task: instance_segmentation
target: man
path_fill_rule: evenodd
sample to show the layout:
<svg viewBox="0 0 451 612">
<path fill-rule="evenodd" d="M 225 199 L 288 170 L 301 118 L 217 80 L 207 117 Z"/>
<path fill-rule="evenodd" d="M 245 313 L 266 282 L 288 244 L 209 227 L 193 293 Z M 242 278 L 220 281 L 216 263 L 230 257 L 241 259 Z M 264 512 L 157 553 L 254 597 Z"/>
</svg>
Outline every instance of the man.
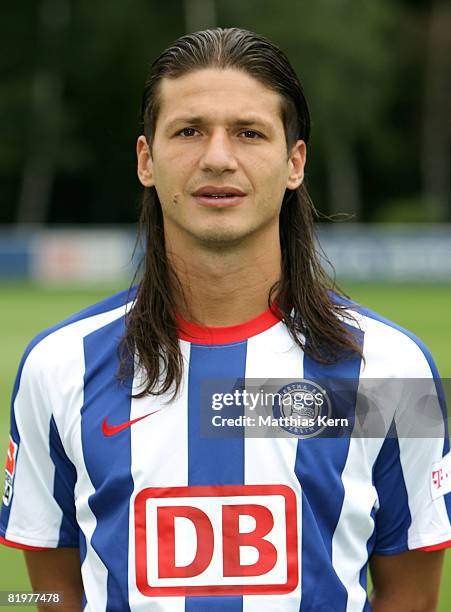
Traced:
<svg viewBox="0 0 451 612">
<path fill-rule="evenodd" d="M 447 488 L 431 493 L 431 471 L 446 473 L 449 448 L 439 400 L 431 408 L 440 423 L 441 437 L 416 440 L 407 438 L 322 437 L 317 428 L 305 435 L 250 437 L 239 426 L 237 435 L 210 437 L 202 434 L 207 411 L 203 385 L 215 380 L 282 379 L 290 382 L 281 389 L 294 400 L 322 380 L 330 393 L 334 379 L 352 381 L 341 407 L 356 425 L 357 388 L 363 381 L 375 378 L 439 378 L 427 350 L 407 332 L 332 292 L 314 249 L 312 224 L 313 208 L 303 183 L 310 118 L 300 84 L 285 55 L 267 39 L 241 29 L 215 29 L 184 36 L 154 60 L 145 88 L 142 109 L 142 133 L 137 142 L 138 176 L 144 187 L 141 227 L 146 237 L 143 277 L 136 290 L 111 297 L 38 336 L 25 352 L 14 390 L 6 492 L 0 529 L 4 543 L 24 549 L 34 590 L 64 591 L 66 609 L 79 609 L 83 591 L 85 610 L 231 611 L 357 611 L 371 609 L 366 593 L 366 570 L 369 559 L 375 589 L 370 600 L 374 611 L 435 610 L 443 555 L 451 540 L 450 499 Z M 391 431 L 402 431 L 410 417 L 401 399 L 391 409 Z"/>
</svg>

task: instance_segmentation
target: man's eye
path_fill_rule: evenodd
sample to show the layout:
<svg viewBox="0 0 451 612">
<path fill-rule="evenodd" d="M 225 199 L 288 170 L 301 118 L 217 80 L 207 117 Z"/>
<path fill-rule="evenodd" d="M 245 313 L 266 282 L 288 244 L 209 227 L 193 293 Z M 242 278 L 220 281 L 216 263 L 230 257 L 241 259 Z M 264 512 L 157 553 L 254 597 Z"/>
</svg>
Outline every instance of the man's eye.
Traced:
<svg viewBox="0 0 451 612">
<path fill-rule="evenodd" d="M 178 132 L 177 135 L 181 135 L 185 137 L 189 137 L 193 135 L 193 131 L 194 132 L 198 131 L 193 128 L 184 128 Z"/>
<path fill-rule="evenodd" d="M 245 130 L 240 133 L 251 135 L 250 138 L 251 139 L 253 139 L 260 138 L 260 134 L 252 130 Z"/>
</svg>

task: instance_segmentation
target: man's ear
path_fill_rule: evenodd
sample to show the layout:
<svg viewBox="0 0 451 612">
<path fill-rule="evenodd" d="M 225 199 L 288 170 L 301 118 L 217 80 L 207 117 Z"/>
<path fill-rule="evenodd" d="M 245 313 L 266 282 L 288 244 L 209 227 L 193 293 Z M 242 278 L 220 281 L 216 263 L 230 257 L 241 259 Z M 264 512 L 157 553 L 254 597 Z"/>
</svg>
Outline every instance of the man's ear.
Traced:
<svg viewBox="0 0 451 612">
<path fill-rule="evenodd" d="M 304 170 L 306 159 L 306 145 L 304 141 L 298 140 L 293 146 L 288 160 L 289 166 L 289 174 L 287 182 L 287 188 L 293 190 L 300 186 L 304 178 Z"/>
<path fill-rule="evenodd" d="M 138 138 L 136 146 L 137 160 L 137 171 L 138 177 L 143 186 L 150 187 L 154 185 L 153 166 L 150 149 L 145 136 L 141 134 Z"/>
</svg>

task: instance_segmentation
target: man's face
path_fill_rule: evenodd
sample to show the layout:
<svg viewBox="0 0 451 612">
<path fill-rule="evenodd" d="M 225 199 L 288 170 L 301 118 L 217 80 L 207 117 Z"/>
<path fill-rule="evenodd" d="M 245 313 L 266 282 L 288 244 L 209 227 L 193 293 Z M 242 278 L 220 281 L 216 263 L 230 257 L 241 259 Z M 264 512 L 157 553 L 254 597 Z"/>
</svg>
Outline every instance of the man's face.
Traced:
<svg viewBox="0 0 451 612">
<path fill-rule="evenodd" d="M 160 85 L 160 106 L 151 153 L 144 136 L 140 136 L 137 145 L 139 179 L 146 186 L 155 186 L 162 207 L 166 237 L 170 240 L 189 236 L 211 248 L 230 245 L 266 229 L 272 224 L 276 229 L 285 188 L 294 189 L 302 182 L 305 159 L 305 143 L 298 141 L 288 156 L 281 114 L 281 100 L 279 95 L 245 73 L 235 69 L 218 69 L 208 68 L 174 79 L 164 78 Z M 212 197 L 214 191 L 226 194 L 236 189 L 242 194 L 231 198 L 221 197 L 219 193 Z"/>
</svg>

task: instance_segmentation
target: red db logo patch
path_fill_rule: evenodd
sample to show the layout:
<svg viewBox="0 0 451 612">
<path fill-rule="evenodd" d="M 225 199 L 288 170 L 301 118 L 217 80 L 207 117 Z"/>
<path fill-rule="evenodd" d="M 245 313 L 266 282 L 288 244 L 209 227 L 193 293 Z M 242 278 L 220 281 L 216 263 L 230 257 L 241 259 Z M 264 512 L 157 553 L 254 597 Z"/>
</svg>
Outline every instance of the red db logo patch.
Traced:
<svg viewBox="0 0 451 612">
<path fill-rule="evenodd" d="M 10 435 L 9 441 L 5 471 L 5 479 L 3 499 L 3 503 L 6 507 L 10 504 L 12 496 L 13 488 L 13 480 L 15 469 L 15 465 L 18 445 L 14 441 Z"/>
<path fill-rule="evenodd" d="M 9 444 L 7 452 L 6 470 L 12 478 L 14 474 L 15 465 L 15 461 L 17 450 L 17 444 L 13 440 L 11 435 L 9 439 Z"/>
<path fill-rule="evenodd" d="M 146 488 L 137 495 L 135 502 L 135 538 L 137 587 L 146 596 L 281 594 L 291 592 L 298 585 L 298 545 L 296 497 L 292 489 L 284 485 L 231 485 L 227 486 L 197 486 L 162 488 Z"/>
</svg>

